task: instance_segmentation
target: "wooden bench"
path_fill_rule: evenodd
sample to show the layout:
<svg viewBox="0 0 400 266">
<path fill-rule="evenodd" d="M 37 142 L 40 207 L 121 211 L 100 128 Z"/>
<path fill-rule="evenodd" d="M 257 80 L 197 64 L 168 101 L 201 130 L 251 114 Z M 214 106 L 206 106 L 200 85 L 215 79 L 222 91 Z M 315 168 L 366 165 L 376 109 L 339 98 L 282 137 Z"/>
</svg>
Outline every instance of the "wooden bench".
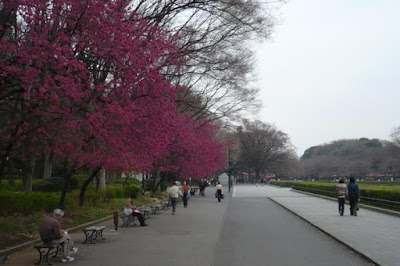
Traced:
<svg viewBox="0 0 400 266">
<path fill-rule="evenodd" d="M 49 256 L 52 255 L 55 257 L 60 254 L 63 254 L 65 242 L 62 242 L 58 244 L 45 244 L 34 246 L 35 249 L 39 252 L 40 256 L 39 261 L 34 265 L 38 265 L 41 263 L 42 259 L 45 259 L 48 265 L 50 265 L 54 264 L 49 261 Z"/>
<path fill-rule="evenodd" d="M 92 226 L 82 229 L 82 230 L 85 234 L 86 238 L 84 242 L 82 243 L 84 244 L 88 243 L 89 240 L 91 244 L 96 244 L 95 240 L 99 239 L 104 240 L 106 239 L 103 236 L 103 230 L 107 227 L 105 226 Z"/>
</svg>

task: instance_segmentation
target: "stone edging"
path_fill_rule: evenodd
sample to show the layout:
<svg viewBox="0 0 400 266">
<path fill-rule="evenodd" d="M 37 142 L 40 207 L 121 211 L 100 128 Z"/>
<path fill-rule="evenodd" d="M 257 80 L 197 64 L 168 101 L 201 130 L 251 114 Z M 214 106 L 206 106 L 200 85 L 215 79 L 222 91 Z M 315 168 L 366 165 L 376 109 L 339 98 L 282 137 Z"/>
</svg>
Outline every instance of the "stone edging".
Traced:
<svg viewBox="0 0 400 266">
<path fill-rule="evenodd" d="M 359 204 L 360 207 L 374 211 L 386 214 L 395 216 L 400 217 L 400 212 L 389 210 L 381 208 L 363 204 Z M 296 192 L 301 193 L 308 195 L 317 197 L 321 198 L 326 199 L 337 202 L 337 199 L 335 198 L 330 197 L 318 194 L 316 194 L 300 190 L 297 190 L 292 188 L 291 190 Z"/>
<path fill-rule="evenodd" d="M 38 239 L 23 243 L 19 245 L 7 248 L 8 249 L 0 250 L 0 254 L 1 256 L 6 255 L 10 255 L 8 254 L 13 253 L 27 247 L 33 246 L 33 245 L 41 243 L 41 239 Z M 113 219 L 113 215 L 112 215 L 93 221 L 89 222 L 76 226 L 75 227 L 66 229 L 68 232 L 72 232 L 77 231 L 83 228 L 100 223 L 108 220 Z M 148 207 L 154 204 L 158 204 L 158 202 L 155 202 L 142 206 L 139 207 L 142 208 Z M 159 202 L 164 201 L 169 199 L 164 199 L 159 201 Z"/>
</svg>

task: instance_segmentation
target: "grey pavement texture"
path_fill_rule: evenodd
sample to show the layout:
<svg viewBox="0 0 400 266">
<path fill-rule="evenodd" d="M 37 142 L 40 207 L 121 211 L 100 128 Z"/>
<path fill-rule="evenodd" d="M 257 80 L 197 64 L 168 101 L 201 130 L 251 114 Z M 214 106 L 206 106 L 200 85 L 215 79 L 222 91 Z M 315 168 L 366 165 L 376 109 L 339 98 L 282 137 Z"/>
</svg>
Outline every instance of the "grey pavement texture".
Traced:
<svg viewBox="0 0 400 266">
<path fill-rule="evenodd" d="M 345 204 L 345 216 L 339 216 L 337 203 L 332 201 L 295 192 L 287 188 L 278 188 L 270 186 L 260 187 L 256 191 L 249 186 L 244 186 L 243 188 L 235 190 L 235 197 L 247 196 L 247 190 L 251 190 L 255 195 L 268 197 L 304 219 L 352 248 L 358 252 L 368 257 L 378 264 L 383 265 L 400 265 L 400 253 L 398 250 L 400 247 L 400 221 L 399 217 L 389 215 L 364 209 L 362 209 L 358 212 L 358 216 L 350 216 L 349 205 Z"/>
<path fill-rule="evenodd" d="M 380 234 L 380 230 L 391 231 L 394 235 L 399 233 L 398 226 L 392 231 L 390 229 L 391 224 L 375 229 L 376 219 L 382 219 L 383 214 L 368 213 L 362 209 L 358 217 L 339 216 L 335 202 L 301 194 L 286 189 L 269 186 L 258 187 L 247 185 L 239 185 L 233 191 L 233 197 L 228 197 L 219 204 L 213 196 L 214 188 L 206 188 L 206 197 L 194 196 L 189 201 L 189 208 L 178 207 L 176 215 L 171 215 L 171 211 L 164 211 L 159 215 L 152 215 L 148 221 L 149 227 L 135 227 L 121 228 L 117 231 L 113 231 L 112 221 L 102 222 L 101 225 L 107 225 L 104 235 L 107 239 L 94 245 L 90 244 L 83 245 L 84 236 L 82 232 L 71 233 L 80 251 L 74 255 L 76 261 L 67 264 L 84 265 L 171 265 L 175 266 L 220 265 L 365 265 L 372 265 L 368 261 L 290 212 L 286 208 L 296 213 L 304 219 L 313 221 L 321 227 L 336 228 L 329 233 L 351 239 L 356 251 L 358 246 L 371 243 L 360 236 L 366 231 L 373 243 L 372 247 L 381 252 L 381 242 L 384 247 L 388 246 L 384 239 L 374 236 Z M 33 265 L 38 259 L 37 251 L 31 247 L 11 255 L 7 265 Z M 391 263 L 398 257 L 390 257 L 388 262 L 369 256 L 382 265 L 399 265 Z M 391 247 L 391 251 L 400 245 L 396 245 Z M 60 264 L 56 258 L 55 265 Z"/>
</svg>

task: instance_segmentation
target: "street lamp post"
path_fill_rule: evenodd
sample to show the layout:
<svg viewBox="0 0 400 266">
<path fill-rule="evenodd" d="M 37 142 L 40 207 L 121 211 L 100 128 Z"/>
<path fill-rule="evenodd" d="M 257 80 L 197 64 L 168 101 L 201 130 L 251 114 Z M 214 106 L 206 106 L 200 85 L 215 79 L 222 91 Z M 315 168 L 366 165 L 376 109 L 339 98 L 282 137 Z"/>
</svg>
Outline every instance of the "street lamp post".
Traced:
<svg viewBox="0 0 400 266">
<path fill-rule="evenodd" d="M 231 188 L 231 158 L 230 154 L 231 152 L 229 147 L 228 149 L 228 192 L 230 192 Z"/>
</svg>

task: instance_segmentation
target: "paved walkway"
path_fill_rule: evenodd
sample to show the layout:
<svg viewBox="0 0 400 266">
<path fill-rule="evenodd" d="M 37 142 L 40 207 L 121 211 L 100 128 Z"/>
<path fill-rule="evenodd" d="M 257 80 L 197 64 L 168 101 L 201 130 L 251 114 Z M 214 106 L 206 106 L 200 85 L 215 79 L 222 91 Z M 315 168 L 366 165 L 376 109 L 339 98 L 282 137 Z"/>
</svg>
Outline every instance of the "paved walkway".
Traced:
<svg viewBox="0 0 400 266">
<path fill-rule="evenodd" d="M 378 264 L 383 265 L 400 265 L 400 218 L 393 216 L 360 208 L 357 216 L 350 216 L 349 205 L 346 204 L 344 217 L 339 216 L 337 203 L 333 201 L 292 191 L 288 188 L 280 188 L 269 186 L 259 187 L 259 193 L 253 196 L 266 196 L 277 203 L 304 219 L 358 252 L 369 258 Z M 246 194 L 245 190 L 252 188 L 244 186 L 239 190 L 234 191 L 236 198 Z"/>
<path fill-rule="evenodd" d="M 72 237 L 78 245 L 79 251 L 75 256 L 76 261 L 68 264 L 85 265 L 185 265 L 214 265 L 212 260 L 215 256 L 217 244 L 221 237 L 221 227 L 226 219 L 227 208 L 230 201 L 229 197 L 219 205 L 213 196 L 213 189 L 209 188 L 205 193 L 209 196 L 205 198 L 197 196 L 189 201 L 189 208 L 185 209 L 180 206 L 177 211 L 177 215 L 172 216 L 168 210 L 159 215 L 153 215 L 149 221 L 150 227 L 121 228 L 117 231 L 113 231 L 112 220 L 100 224 L 108 225 L 105 232 L 106 241 L 100 241 L 95 245 L 85 245 L 79 244 L 85 239 L 82 232 L 72 233 Z M 237 198 L 244 197 L 255 197 L 268 198 L 299 216 L 380 265 L 400 265 L 400 254 L 397 250 L 400 246 L 400 218 L 372 211 L 361 209 L 357 217 L 350 216 L 347 205 L 345 216 L 338 216 L 337 203 L 332 201 L 295 192 L 289 189 L 270 186 L 257 187 L 248 185 L 241 185 L 234 188 L 232 196 Z M 10 255 L 7 265 L 33 265 L 38 259 L 37 251 L 31 247 Z"/>
<path fill-rule="evenodd" d="M 74 256 L 76 260 L 66 265 L 93 266 L 123 266 L 134 265 L 147 266 L 164 265 L 187 266 L 212 265 L 216 244 L 218 240 L 229 200 L 224 201 L 219 205 L 213 194 L 214 188 L 206 188 L 206 197 L 195 196 L 189 200 L 189 207 L 184 209 L 180 203 L 175 215 L 171 215 L 171 209 L 163 211 L 158 215 L 152 215 L 148 221 L 149 227 L 122 227 L 115 231 L 111 220 L 100 224 L 108 226 L 104 232 L 105 241 L 98 240 L 96 244 L 82 244 L 85 235 L 81 232 L 72 232 L 71 235 L 79 250 Z M 38 253 L 34 248 L 30 247 L 11 255 L 5 265 L 33 265 L 38 259 Z M 56 257 L 53 265 L 62 265 Z"/>
</svg>

